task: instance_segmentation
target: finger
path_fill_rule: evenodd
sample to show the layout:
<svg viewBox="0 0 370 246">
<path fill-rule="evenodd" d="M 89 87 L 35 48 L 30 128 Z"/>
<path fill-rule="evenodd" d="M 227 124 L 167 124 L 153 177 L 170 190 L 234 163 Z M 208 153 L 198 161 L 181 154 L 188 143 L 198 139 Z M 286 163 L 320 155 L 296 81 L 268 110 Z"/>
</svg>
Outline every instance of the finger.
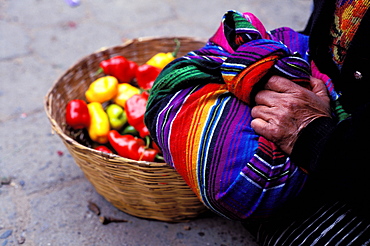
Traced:
<svg viewBox="0 0 370 246">
<path fill-rule="evenodd" d="M 262 136 L 271 141 L 272 141 L 276 140 L 273 135 L 274 131 L 273 129 L 273 125 L 266 121 L 260 118 L 256 118 L 251 121 L 251 126 L 258 135 Z"/>
<path fill-rule="evenodd" d="M 258 134 L 265 137 L 265 135 L 269 126 L 269 123 L 264 120 L 260 118 L 256 118 L 251 121 L 251 126 L 257 134 Z"/>
<path fill-rule="evenodd" d="M 258 92 L 255 97 L 255 101 L 256 105 L 259 105 L 272 106 L 272 100 L 277 96 L 274 94 L 278 94 L 279 93 L 269 90 L 263 90 L 259 92 Z"/>
<path fill-rule="evenodd" d="M 284 93 L 293 91 L 294 89 L 300 87 L 297 84 L 286 78 L 279 76 L 272 76 L 268 81 L 265 86 L 265 87 L 266 90 L 270 90 L 281 93 Z"/>
<path fill-rule="evenodd" d="M 258 92 L 255 97 L 255 101 L 256 105 L 261 105 L 272 108 L 274 107 L 278 107 L 281 103 L 283 99 L 287 97 L 287 94 L 269 90 L 263 90 L 259 92 Z"/>
<path fill-rule="evenodd" d="M 311 76 L 310 83 L 311 87 L 313 92 L 317 95 L 321 97 L 328 97 L 328 92 L 325 84 L 322 80 L 312 77 Z"/>
<path fill-rule="evenodd" d="M 259 105 L 252 108 L 251 113 L 252 118 L 258 118 L 262 119 L 267 122 L 269 122 L 271 118 L 271 108 L 270 108 L 266 106 Z"/>
</svg>

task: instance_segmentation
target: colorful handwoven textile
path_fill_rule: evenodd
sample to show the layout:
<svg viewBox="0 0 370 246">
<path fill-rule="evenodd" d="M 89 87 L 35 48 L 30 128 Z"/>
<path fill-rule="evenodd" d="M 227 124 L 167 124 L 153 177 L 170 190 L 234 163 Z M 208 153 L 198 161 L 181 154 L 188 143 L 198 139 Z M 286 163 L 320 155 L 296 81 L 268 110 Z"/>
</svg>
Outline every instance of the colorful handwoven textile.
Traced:
<svg viewBox="0 0 370 246">
<path fill-rule="evenodd" d="M 331 28 L 332 43 L 331 47 L 333 56 L 333 61 L 340 67 L 341 67 L 346 56 L 347 51 L 352 40 L 360 24 L 363 17 L 367 11 L 370 4 L 370 0 L 337 0 L 335 13 L 334 16 L 334 24 Z"/>
<path fill-rule="evenodd" d="M 225 14 L 220 27 L 204 47 L 175 60 L 166 67 L 159 76 L 152 89 L 147 108 L 145 120 L 153 138 L 163 151 L 165 161 L 177 170 L 203 203 L 213 211 L 230 219 L 242 220 L 248 218 L 267 217 L 283 204 L 299 194 L 306 181 L 307 174 L 291 162 L 289 157 L 278 149 L 273 143 L 256 134 L 251 127 L 251 108 L 254 92 L 263 86 L 267 76 L 274 74 L 286 77 L 298 83 L 307 83 L 311 73 L 307 55 L 308 37 L 298 33 L 289 28 L 280 28 L 267 33 L 261 23 L 253 14 L 230 11 Z"/>
</svg>

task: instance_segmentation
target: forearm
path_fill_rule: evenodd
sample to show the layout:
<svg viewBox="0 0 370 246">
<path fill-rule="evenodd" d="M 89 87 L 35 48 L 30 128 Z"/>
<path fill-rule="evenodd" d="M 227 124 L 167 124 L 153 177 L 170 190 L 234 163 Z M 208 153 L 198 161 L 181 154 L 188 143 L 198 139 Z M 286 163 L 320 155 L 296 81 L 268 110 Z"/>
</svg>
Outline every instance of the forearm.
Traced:
<svg viewBox="0 0 370 246">
<path fill-rule="evenodd" d="M 336 126 L 335 122 L 332 118 L 326 117 L 320 117 L 313 121 L 300 132 L 296 142 L 293 148 L 291 156 L 292 161 L 308 171 L 310 173 L 315 172 L 317 168 L 318 162 L 323 150 L 325 145 L 326 145 L 331 133 L 332 133 Z"/>
<path fill-rule="evenodd" d="M 370 172 L 370 166 L 368 163 L 368 151 L 369 147 L 368 140 L 370 137 L 370 129 L 367 122 L 370 117 L 370 104 L 364 106 L 352 114 L 352 116 L 338 124 L 327 118 L 319 118 L 309 124 L 299 135 L 291 156 L 293 162 L 298 165 L 308 170 L 309 176 L 308 189 L 311 189 L 315 193 L 322 189 L 324 196 L 333 197 L 337 199 L 341 199 L 354 204 L 357 208 L 362 209 L 367 208 L 370 204 L 367 197 L 369 193 L 370 185 L 368 181 L 368 176 Z"/>
</svg>

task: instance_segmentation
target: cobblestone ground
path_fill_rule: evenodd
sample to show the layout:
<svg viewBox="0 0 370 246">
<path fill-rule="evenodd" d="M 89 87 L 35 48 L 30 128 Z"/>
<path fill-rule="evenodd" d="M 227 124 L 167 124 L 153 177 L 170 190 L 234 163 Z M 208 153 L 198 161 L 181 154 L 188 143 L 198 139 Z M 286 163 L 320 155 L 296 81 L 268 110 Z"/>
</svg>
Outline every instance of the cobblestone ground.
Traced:
<svg viewBox="0 0 370 246">
<path fill-rule="evenodd" d="M 259 0 L 229 1 L 163 0 L 151 1 L 103 0 L 93 1 L 81 0 L 79 6 L 73 7 L 63 0 L 0 0 L 0 177 L 2 181 L 0 188 L 0 245 L 180 245 L 256 245 L 255 241 L 239 223 L 227 220 L 213 215 L 188 222 L 173 224 L 136 218 L 120 211 L 114 207 L 98 194 L 77 166 L 59 138 L 51 133 L 51 128 L 43 108 L 43 98 L 56 79 L 79 59 L 103 47 L 114 46 L 128 39 L 147 36 L 191 36 L 209 38 L 217 28 L 224 13 L 230 9 L 256 14 L 270 30 L 285 25 L 298 30 L 303 28 L 309 15 L 311 2 L 307 0 Z M 128 223 L 111 224 L 103 226 L 96 217 L 87 207 L 88 201 L 92 201 L 100 206 L 104 214 L 126 219 Z"/>
</svg>

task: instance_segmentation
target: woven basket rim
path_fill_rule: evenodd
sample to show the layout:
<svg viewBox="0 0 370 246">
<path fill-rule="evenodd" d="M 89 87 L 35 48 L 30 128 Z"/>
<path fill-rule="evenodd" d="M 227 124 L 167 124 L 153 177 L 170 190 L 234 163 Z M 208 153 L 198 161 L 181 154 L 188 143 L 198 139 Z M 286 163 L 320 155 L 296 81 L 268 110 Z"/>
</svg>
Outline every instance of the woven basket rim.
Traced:
<svg viewBox="0 0 370 246">
<path fill-rule="evenodd" d="M 94 153 L 99 155 L 103 158 L 107 158 L 119 162 L 134 162 L 138 165 L 156 167 L 171 167 L 164 162 L 162 163 L 156 162 L 138 161 L 130 159 L 120 156 L 116 154 L 112 154 L 99 151 L 88 147 L 78 142 L 64 133 L 64 132 L 57 122 L 53 118 L 51 115 L 52 93 L 54 89 L 60 80 L 71 71 L 74 67 L 94 54 L 102 52 L 109 49 L 126 46 L 136 42 L 143 42 L 154 41 L 164 39 L 192 39 L 192 40 L 206 43 L 208 40 L 197 37 L 185 36 L 150 36 L 146 37 L 141 37 L 127 40 L 121 44 L 113 46 L 100 48 L 100 49 L 81 58 L 59 76 L 54 82 L 51 87 L 48 91 L 44 98 L 44 109 L 49 120 L 52 126 L 52 132 L 55 132 L 63 139 L 68 143 L 73 145 L 81 149 L 94 152 Z"/>
</svg>

